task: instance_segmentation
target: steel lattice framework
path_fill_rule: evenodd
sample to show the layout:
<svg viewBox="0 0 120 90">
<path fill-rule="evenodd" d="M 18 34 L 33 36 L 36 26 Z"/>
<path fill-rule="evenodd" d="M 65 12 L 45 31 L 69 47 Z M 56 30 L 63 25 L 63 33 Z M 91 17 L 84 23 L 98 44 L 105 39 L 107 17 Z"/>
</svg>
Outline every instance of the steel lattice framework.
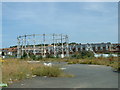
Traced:
<svg viewBox="0 0 120 90">
<path fill-rule="evenodd" d="M 32 35 L 28 35 L 18 36 L 17 39 L 18 43 L 17 48 L 17 58 L 21 58 L 19 57 L 23 56 L 24 53 L 26 53 L 29 58 L 30 53 L 31 54 L 36 55 L 41 55 L 42 57 L 46 57 L 47 54 L 52 55 L 54 55 L 55 58 L 57 54 L 58 55 L 62 57 L 63 58 L 64 56 L 68 57 L 69 55 L 69 49 L 67 48 L 69 48 L 68 44 L 69 46 L 68 41 L 69 43 L 68 35 L 58 34 L 30 34 Z"/>
</svg>

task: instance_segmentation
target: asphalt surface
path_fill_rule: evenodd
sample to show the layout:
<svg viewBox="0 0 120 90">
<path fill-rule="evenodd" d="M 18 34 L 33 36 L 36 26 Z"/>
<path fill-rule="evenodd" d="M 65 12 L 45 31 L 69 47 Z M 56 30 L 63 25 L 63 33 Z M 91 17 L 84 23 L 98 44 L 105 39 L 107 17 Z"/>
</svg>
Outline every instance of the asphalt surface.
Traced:
<svg viewBox="0 0 120 90">
<path fill-rule="evenodd" d="M 65 77 L 50 77 L 52 78 L 48 77 L 37 77 L 30 79 L 26 79 L 19 82 L 17 82 L 13 84 L 12 84 L 7 88 L 118 88 L 118 74 L 117 72 L 113 72 L 111 68 L 111 67 L 104 66 L 100 65 L 91 65 L 75 64 L 71 64 L 73 65 L 68 65 L 62 66 L 67 69 L 63 70 L 67 73 L 73 74 L 76 76 L 71 78 Z"/>
</svg>

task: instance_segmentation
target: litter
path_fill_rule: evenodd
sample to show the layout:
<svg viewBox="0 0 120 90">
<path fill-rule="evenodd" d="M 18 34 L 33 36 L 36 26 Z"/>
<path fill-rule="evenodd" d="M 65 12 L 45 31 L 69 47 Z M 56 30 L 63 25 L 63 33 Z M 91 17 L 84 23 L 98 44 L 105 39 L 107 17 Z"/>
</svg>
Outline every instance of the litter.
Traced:
<svg viewBox="0 0 120 90">
<path fill-rule="evenodd" d="M 45 66 L 52 66 L 52 63 L 44 63 Z"/>
<path fill-rule="evenodd" d="M 67 68 L 60 68 L 61 70 L 65 70 Z"/>
<path fill-rule="evenodd" d="M 0 84 L 0 87 L 7 87 L 9 85 L 5 84 Z"/>
<path fill-rule="evenodd" d="M 46 78 L 48 76 L 43 76 Z"/>
<path fill-rule="evenodd" d="M 13 83 L 12 79 L 10 78 L 8 82 L 9 83 Z"/>
<path fill-rule="evenodd" d="M 37 76 L 36 75 L 32 75 L 33 78 Z"/>
<path fill-rule="evenodd" d="M 23 85 L 25 84 L 20 84 Z"/>
</svg>

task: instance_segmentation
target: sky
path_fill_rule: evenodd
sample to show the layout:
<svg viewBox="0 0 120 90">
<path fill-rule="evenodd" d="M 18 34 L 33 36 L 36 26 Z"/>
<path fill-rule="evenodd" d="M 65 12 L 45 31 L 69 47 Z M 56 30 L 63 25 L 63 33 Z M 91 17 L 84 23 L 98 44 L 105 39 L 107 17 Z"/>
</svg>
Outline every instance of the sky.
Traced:
<svg viewBox="0 0 120 90">
<path fill-rule="evenodd" d="M 44 34 L 42 33 L 49 34 L 54 34 L 52 33 L 61 34 L 67 34 L 69 37 L 69 41 L 71 42 L 84 43 L 97 43 L 106 42 L 117 43 L 118 41 L 118 3 L 116 2 L 3 2 L 2 5 L 2 47 L 5 48 L 11 46 L 13 46 L 17 44 L 17 36 L 21 35 L 30 34 Z"/>
</svg>

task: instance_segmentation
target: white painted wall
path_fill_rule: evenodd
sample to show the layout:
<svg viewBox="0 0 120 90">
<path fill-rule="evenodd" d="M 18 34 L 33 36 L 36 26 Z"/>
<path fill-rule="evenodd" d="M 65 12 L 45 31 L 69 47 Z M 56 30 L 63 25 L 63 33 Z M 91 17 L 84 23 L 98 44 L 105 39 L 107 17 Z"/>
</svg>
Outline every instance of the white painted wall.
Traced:
<svg viewBox="0 0 120 90">
<path fill-rule="evenodd" d="M 0 51 L 0 55 L 2 55 L 2 51 Z"/>
<path fill-rule="evenodd" d="M 8 52 L 8 55 L 12 55 L 12 52 Z"/>
<path fill-rule="evenodd" d="M 105 57 L 109 57 L 111 55 L 115 57 L 119 56 L 116 54 L 94 54 L 95 57 L 102 57 L 100 56 Z"/>
</svg>

